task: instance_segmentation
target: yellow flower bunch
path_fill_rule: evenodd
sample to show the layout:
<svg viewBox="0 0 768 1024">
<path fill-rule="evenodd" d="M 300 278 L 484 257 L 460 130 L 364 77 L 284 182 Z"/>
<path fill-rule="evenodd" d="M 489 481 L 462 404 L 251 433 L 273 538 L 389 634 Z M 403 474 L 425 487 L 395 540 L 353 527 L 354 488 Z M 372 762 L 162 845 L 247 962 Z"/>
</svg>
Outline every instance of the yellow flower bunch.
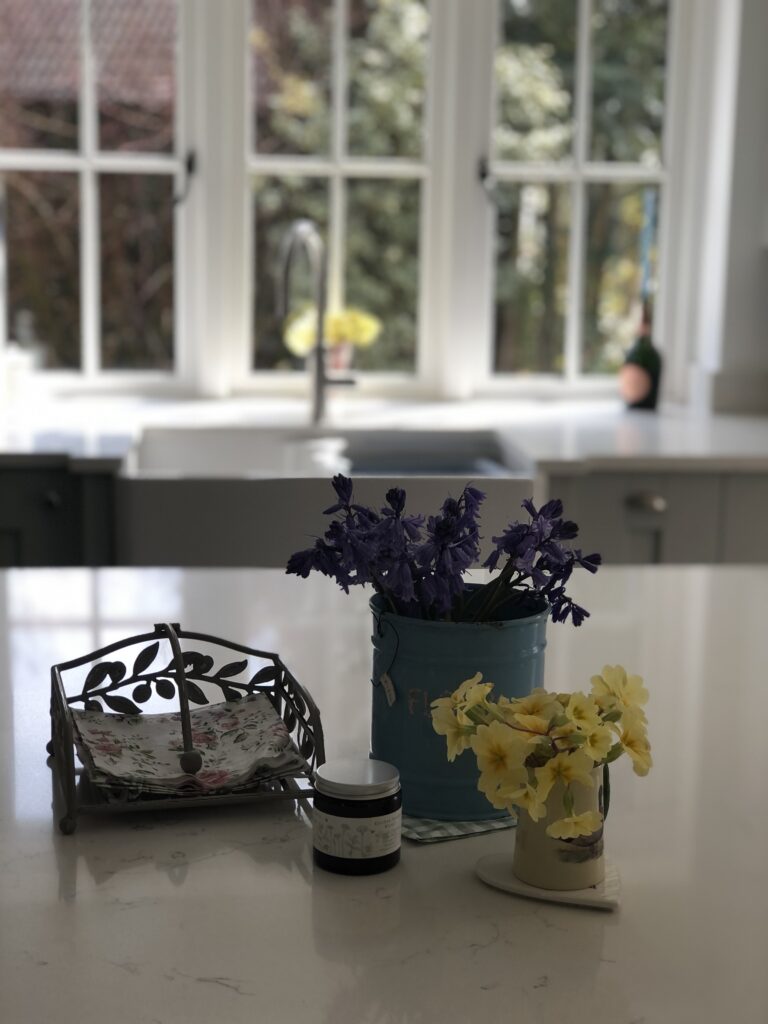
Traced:
<svg viewBox="0 0 768 1024">
<path fill-rule="evenodd" d="M 605 666 L 601 674 L 591 677 L 591 693 L 552 693 L 539 688 L 524 698 L 489 700 L 492 683 L 483 682 L 481 672 L 461 684 L 452 695 L 432 702 L 432 721 L 435 731 L 446 738 L 448 760 L 472 748 L 480 771 L 478 787 L 495 808 L 523 809 L 536 821 L 548 814 L 547 801 L 556 783 L 561 783 L 566 816 L 551 823 L 545 831 L 554 838 L 568 839 L 591 834 L 600 827 L 600 815 L 593 811 L 574 815 L 573 784 L 591 788 L 593 768 L 611 763 L 626 752 L 637 775 L 646 775 L 652 764 L 645 711 L 648 695 L 640 676 L 628 676 L 623 666 Z"/>
<path fill-rule="evenodd" d="M 331 347 L 345 343 L 364 348 L 371 346 L 377 340 L 382 328 L 382 323 L 378 318 L 358 308 L 348 307 L 335 312 L 328 312 L 325 317 L 324 326 L 324 342 Z M 285 327 L 283 339 L 286 346 L 293 355 L 302 358 L 306 357 L 315 345 L 317 326 L 317 308 L 311 305 L 299 313 L 289 318 Z"/>
</svg>

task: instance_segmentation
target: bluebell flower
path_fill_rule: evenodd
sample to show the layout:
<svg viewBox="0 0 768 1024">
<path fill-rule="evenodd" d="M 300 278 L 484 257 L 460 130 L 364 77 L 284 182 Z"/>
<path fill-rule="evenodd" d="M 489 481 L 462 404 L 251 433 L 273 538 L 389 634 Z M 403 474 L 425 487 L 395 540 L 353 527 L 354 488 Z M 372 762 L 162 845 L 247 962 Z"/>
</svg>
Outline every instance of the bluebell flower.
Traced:
<svg viewBox="0 0 768 1024">
<path fill-rule="evenodd" d="M 555 498 L 538 509 L 530 498 L 522 502 L 530 521 L 509 523 L 501 535 L 491 538 L 494 546 L 482 565 L 500 575 L 466 599 L 464 574 L 478 562 L 480 551 L 480 509 L 486 495 L 468 483 L 457 498 L 448 496 L 435 516 L 405 514 L 406 492 L 401 488 L 392 488 L 385 494 L 386 505 L 378 511 L 353 502 L 353 482 L 340 473 L 331 480 L 338 501 L 324 511 L 334 517 L 324 535 L 310 548 L 293 554 L 285 570 L 305 578 L 315 570 L 333 579 L 347 593 L 352 585 L 371 584 L 399 614 L 418 617 L 489 620 L 501 604 L 524 603 L 532 592 L 548 602 L 553 622 L 570 620 L 578 627 L 589 614 L 566 595 L 566 586 L 576 566 L 595 573 L 602 561 L 599 554 L 585 554 L 562 543 L 578 536 L 578 525 L 563 518 L 563 503 Z"/>
</svg>

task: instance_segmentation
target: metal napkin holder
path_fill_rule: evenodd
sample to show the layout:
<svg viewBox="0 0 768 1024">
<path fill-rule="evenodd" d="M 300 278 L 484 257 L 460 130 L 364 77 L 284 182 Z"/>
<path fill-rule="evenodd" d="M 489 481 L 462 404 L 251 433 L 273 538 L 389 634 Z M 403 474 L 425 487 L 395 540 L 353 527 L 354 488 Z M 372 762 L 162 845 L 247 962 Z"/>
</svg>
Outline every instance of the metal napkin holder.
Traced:
<svg viewBox="0 0 768 1024">
<path fill-rule="evenodd" d="M 154 625 L 154 631 L 132 636 L 51 668 L 51 739 L 47 746 L 54 778 L 54 815 L 63 834 L 74 833 L 79 814 L 126 812 L 307 798 L 312 796 L 311 781 L 313 769 L 325 761 L 323 732 L 318 708 L 277 654 L 257 650 L 206 634 L 182 630 L 179 624 L 163 623 Z M 225 701 L 241 700 L 259 693 L 266 694 L 285 725 L 293 743 L 310 770 L 272 780 L 254 781 L 253 787 L 232 792 L 201 794 L 144 794 L 136 799 L 116 801 L 89 779 L 87 767 L 77 767 L 72 705 L 82 704 L 85 710 L 106 712 L 103 705 L 120 714 L 143 714 L 138 704 L 150 699 L 153 691 L 168 699 L 172 686 L 178 699 L 183 746 L 179 759 L 181 771 L 192 776 L 202 768 L 202 757 L 193 744 L 190 704 L 211 704 L 198 683 L 217 685 Z M 215 673 L 213 656 L 192 650 L 182 651 L 180 640 L 203 643 L 225 651 L 233 651 L 268 663 L 245 681 L 233 678 L 247 669 L 248 660 L 226 664 Z M 79 692 L 68 696 L 61 674 L 94 662 Z M 136 656 L 130 675 L 122 662 L 102 660 L 115 652 L 143 643 L 150 643 Z M 166 667 L 149 672 L 162 639 L 170 642 L 173 658 Z M 132 686 L 132 700 L 118 692 Z"/>
</svg>

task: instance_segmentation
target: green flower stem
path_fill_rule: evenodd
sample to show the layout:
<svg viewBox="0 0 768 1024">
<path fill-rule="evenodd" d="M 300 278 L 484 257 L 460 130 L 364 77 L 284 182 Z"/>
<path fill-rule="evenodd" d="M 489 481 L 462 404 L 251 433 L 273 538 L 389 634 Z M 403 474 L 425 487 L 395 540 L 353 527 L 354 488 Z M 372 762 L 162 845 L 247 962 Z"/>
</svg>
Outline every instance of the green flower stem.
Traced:
<svg viewBox="0 0 768 1024">
<path fill-rule="evenodd" d="M 382 596 L 389 606 L 389 610 L 395 615 L 399 614 L 397 608 L 388 591 L 372 572 L 372 584 L 375 591 Z"/>
<path fill-rule="evenodd" d="M 514 569 L 509 562 L 501 572 L 497 579 L 483 587 L 480 592 L 484 598 L 483 604 L 470 621 L 487 621 L 492 613 L 499 605 L 508 600 L 515 594 L 519 595 L 521 600 L 529 591 L 525 590 L 515 591 L 516 585 L 524 580 L 524 574 Z"/>
<path fill-rule="evenodd" d="M 603 762 L 603 822 L 607 819 L 610 803 L 610 797 L 611 793 L 610 784 L 610 774 L 608 762 Z"/>
</svg>

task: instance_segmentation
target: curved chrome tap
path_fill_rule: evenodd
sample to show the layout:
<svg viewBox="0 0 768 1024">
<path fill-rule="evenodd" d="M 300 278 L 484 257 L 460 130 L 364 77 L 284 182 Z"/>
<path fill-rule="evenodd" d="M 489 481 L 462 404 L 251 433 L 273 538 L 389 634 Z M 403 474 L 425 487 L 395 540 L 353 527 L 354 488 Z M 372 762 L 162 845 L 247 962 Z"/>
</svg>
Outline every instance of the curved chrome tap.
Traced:
<svg viewBox="0 0 768 1024">
<path fill-rule="evenodd" d="M 326 298 L 327 266 L 325 246 L 316 224 L 311 219 L 299 219 L 292 223 L 283 239 L 281 247 L 282 286 L 279 314 L 284 319 L 289 310 L 291 274 L 296 254 L 300 251 L 305 254 L 310 272 L 314 302 L 317 313 L 315 344 L 308 356 L 312 379 L 312 397 L 311 422 L 316 425 L 324 420 L 326 387 L 339 385 L 346 386 L 354 385 L 356 381 L 352 378 L 328 377 L 326 370 L 326 350 L 323 327 L 326 313 Z"/>
</svg>

